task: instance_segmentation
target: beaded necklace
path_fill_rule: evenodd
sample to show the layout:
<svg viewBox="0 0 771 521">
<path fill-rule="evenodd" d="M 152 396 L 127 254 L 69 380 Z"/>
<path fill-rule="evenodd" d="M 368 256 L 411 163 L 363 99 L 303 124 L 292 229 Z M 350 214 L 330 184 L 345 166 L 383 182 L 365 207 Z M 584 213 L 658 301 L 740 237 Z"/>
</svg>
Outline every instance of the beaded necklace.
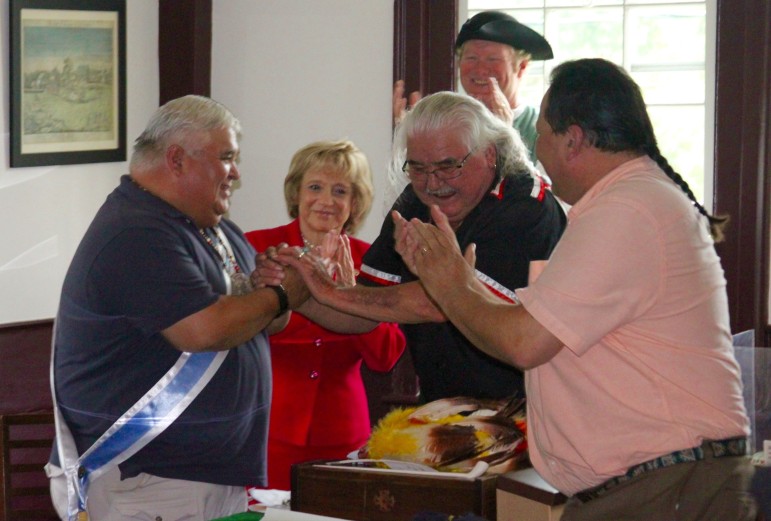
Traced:
<svg viewBox="0 0 771 521">
<path fill-rule="evenodd" d="M 221 260 L 223 267 L 229 274 L 240 273 L 241 269 L 230 247 L 229 243 L 219 227 L 220 226 L 216 226 L 212 229 L 217 240 L 215 243 L 211 236 L 207 233 L 206 229 L 198 229 L 199 232 L 209 246 L 211 246 L 217 253 Z"/>
<path fill-rule="evenodd" d="M 231 294 L 236 295 L 240 295 L 248 293 L 253 289 L 250 279 L 247 275 L 241 272 L 241 269 L 235 257 L 228 241 L 218 225 L 208 229 L 213 230 L 216 241 L 216 243 L 205 229 L 199 228 L 198 231 L 207 244 L 212 247 L 219 257 L 223 268 L 230 278 L 232 291 Z"/>
</svg>

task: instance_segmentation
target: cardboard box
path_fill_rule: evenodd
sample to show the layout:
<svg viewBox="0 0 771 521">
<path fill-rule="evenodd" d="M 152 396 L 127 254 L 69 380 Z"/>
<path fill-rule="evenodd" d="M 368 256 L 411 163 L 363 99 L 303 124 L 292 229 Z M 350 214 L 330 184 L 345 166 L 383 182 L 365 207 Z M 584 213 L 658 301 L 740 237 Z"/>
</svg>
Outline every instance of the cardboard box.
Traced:
<svg viewBox="0 0 771 521">
<path fill-rule="evenodd" d="M 291 509 L 295 511 L 331 516 L 356 521 L 411 521 L 416 514 L 423 512 L 435 512 L 451 515 L 473 513 L 492 521 L 496 520 L 496 487 L 497 475 L 485 476 L 471 480 L 439 477 L 376 473 L 358 469 L 323 466 L 321 462 L 310 462 L 292 466 Z"/>
<path fill-rule="evenodd" d="M 556 521 L 560 519 L 567 498 L 543 480 L 534 469 L 528 468 L 503 474 L 499 476 L 497 483 L 497 521 Z"/>
</svg>

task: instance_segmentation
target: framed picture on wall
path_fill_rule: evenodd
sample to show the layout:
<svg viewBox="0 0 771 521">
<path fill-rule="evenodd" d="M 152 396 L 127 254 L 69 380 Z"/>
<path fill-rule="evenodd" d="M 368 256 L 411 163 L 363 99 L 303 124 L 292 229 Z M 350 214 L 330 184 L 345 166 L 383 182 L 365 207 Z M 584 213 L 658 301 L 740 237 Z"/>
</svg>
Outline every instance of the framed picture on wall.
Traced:
<svg viewBox="0 0 771 521">
<path fill-rule="evenodd" d="M 10 167 L 20 167 L 126 161 L 126 61 L 125 0 L 10 0 L 10 129 Z"/>
</svg>

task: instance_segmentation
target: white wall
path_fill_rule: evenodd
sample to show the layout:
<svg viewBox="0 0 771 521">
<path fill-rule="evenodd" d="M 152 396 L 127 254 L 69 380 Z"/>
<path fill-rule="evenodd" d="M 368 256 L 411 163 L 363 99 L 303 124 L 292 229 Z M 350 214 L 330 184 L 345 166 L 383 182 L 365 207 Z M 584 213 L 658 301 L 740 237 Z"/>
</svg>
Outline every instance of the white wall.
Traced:
<svg viewBox="0 0 771 521">
<path fill-rule="evenodd" d="M 9 169 L 9 7 L 7 1 L 0 4 L 0 107 L 0 132 L 4 138 L 0 150 L 0 252 L 0 324 L 54 317 L 63 277 L 76 247 L 96 211 L 106 196 L 117 184 L 119 176 L 127 171 L 126 162 Z M 150 115 L 157 106 L 159 93 L 157 48 L 158 0 L 131 0 L 127 5 L 127 134 L 129 142 L 140 133 Z"/>
<path fill-rule="evenodd" d="M 371 241 L 376 236 L 384 217 L 383 194 L 385 167 L 390 153 L 393 17 L 393 0 L 287 0 L 275 1 L 230 0 L 214 2 L 212 58 L 212 97 L 228 106 L 240 119 L 244 128 L 242 143 L 241 185 L 232 198 L 231 218 L 245 230 L 278 226 L 289 221 L 283 196 L 283 182 L 292 154 L 302 146 L 315 140 L 349 138 L 367 154 L 375 177 L 376 199 L 367 221 L 357 236 Z"/>
<path fill-rule="evenodd" d="M 376 178 L 378 197 L 368 220 L 358 236 L 373 239 L 383 218 L 382 190 L 385 164 L 389 153 L 393 9 L 392 0 L 230 0 L 213 2 L 212 96 L 232 108 L 244 125 L 242 187 L 235 192 L 231 217 L 246 230 L 282 224 L 288 221 L 282 194 L 282 184 L 292 152 L 312 140 L 349 137 L 369 156 Z M 3 136 L 0 157 L 0 324 L 49 318 L 55 315 L 63 277 L 78 243 L 103 199 L 117 185 L 119 176 L 127 171 L 126 162 L 30 168 L 9 168 L 9 114 L 8 1 L 0 5 L 0 130 Z M 127 137 L 129 148 L 158 104 L 158 0 L 131 0 L 127 2 Z"/>
</svg>

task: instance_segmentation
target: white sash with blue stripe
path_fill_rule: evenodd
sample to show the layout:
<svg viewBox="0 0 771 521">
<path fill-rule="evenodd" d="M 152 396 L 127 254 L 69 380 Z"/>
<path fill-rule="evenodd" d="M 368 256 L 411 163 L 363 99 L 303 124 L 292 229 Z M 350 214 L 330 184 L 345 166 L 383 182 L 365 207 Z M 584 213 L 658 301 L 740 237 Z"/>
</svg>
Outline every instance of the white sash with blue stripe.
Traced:
<svg viewBox="0 0 771 521">
<path fill-rule="evenodd" d="M 135 454 L 173 423 L 207 385 L 224 361 L 230 351 L 192 353 L 183 352 L 177 361 L 157 383 L 125 413 L 79 458 L 74 440 L 57 404 L 54 379 L 55 323 L 54 325 L 50 371 L 51 388 L 55 416 L 57 449 L 61 466 L 67 481 L 67 516 L 69 521 L 87 521 L 87 495 L 90 482 L 112 469 Z M 223 271 L 228 296 L 232 290 L 229 275 Z"/>
<path fill-rule="evenodd" d="M 183 353 L 173 367 L 138 401 L 111 426 L 85 453 L 78 458 L 74 441 L 54 399 L 57 428 L 57 442 L 61 466 L 67 478 L 68 500 L 68 517 L 70 521 L 86 519 L 86 499 L 90 481 L 100 476 L 135 454 L 176 420 L 213 377 L 227 355 L 227 351 L 199 353 Z"/>
</svg>

